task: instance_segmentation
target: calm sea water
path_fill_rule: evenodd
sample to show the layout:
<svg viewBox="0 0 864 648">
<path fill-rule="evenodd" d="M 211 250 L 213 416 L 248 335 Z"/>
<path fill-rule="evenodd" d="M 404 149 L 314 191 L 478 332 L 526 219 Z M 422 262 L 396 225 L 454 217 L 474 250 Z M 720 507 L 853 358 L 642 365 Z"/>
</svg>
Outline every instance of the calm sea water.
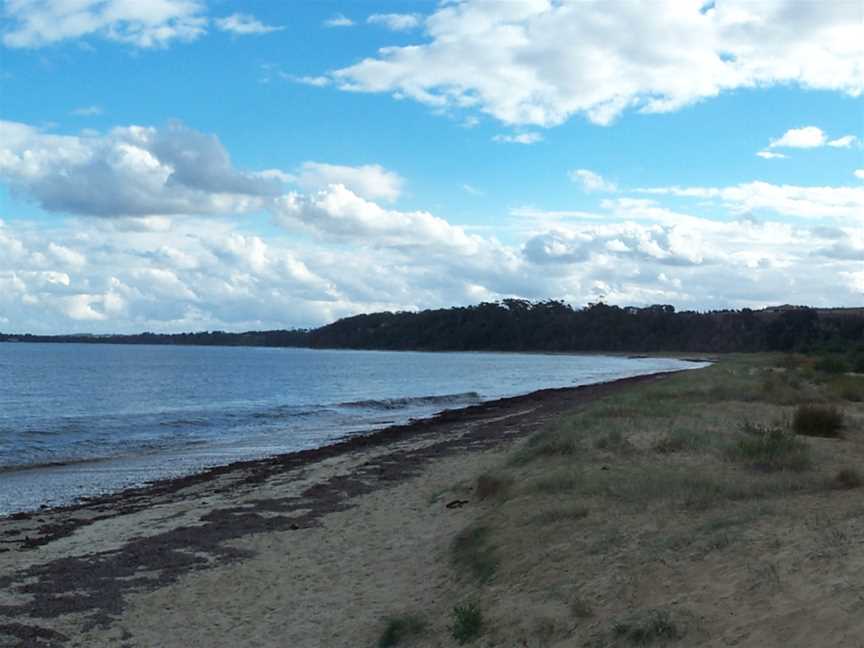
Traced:
<svg viewBox="0 0 864 648">
<path fill-rule="evenodd" d="M 667 359 L 628 359 L 617 357 L 481 353 L 430 353 L 252 348 L 0 343 L 0 515 L 50 504 L 55 505 L 157 479 L 194 472 L 210 466 L 324 445 L 337 439 L 452 408 L 549 387 L 570 386 L 698 365 Z"/>
</svg>

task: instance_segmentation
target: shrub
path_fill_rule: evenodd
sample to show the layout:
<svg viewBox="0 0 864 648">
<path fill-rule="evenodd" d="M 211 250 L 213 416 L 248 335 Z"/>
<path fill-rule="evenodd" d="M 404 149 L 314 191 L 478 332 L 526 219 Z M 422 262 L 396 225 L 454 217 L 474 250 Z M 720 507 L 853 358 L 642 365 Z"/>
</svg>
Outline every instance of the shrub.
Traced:
<svg viewBox="0 0 864 648">
<path fill-rule="evenodd" d="M 420 635 L 425 631 L 426 625 L 423 620 L 413 615 L 389 618 L 386 623 L 386 626 L 378 642 L 378 648 L 391 648 L 398 645 L 404 640 Z"/>
<path fill-rule="evenodd" d="M 864 478 L 859 471 L 854 468 L 847 467 L 838 471 L 832 480 L 831 487 L 840 490 L 849 490 L 861 487 L 864 483 Z"/>
<path fill-rule="evenodd" d="M 864 380 L 859 376 L 839 376 L 831 381 L 830 386 L 835 395 L 841 399 L 853 402 L 860 402 L 864 401 Z"/>
<path fill-rule="evenodd" d="M 847 362 L 842 357 L 834 355 L 826 355 L 819 359 L 813 367 L 817 370 L 825 373 L 838 374 L 849 372 L 850 368 Z"/>
<path fill-rule="evenodd" d="M 793 430 L 798 434 L 806 436 L 827 437 L 839 437 L 844 424 L 842 411 L 835 407 L 810 404 L 797 407 L 793 417 L 792 424 Z"/>
<path fill-rule="evenodd" d="M 498 565 L 498 561 L 493 549 L 489 543 L 489 535 L 490 531 L 488 527 L 469 527 L 458 534 L 451 545 L 452 561 L 457 568 L 468 571 L 479 581 L 483 583 L 489 582 L 494 575 Z"/>
<path fill-rule="evenodd" d="M 670 614 L 662 609 L 650 613 L 646 618 L 632 622 L 619 622 L 613 628 L 614 634 L 627 639 L 631 642 L 638 645 L 647 645 L 659 640 L 670 640 L 674 641 L 680 639 L 683 635 L 672 620 Z"/>
<path fill-rule="evenodd" d="M 451 629 L 451 633 L 454 639 L 461 645 L 472 642 L 482 634 L 483 630 L 483 621 L 482 612 L 476 604 L 470 603 L 462 606 L 455 606 L 453 610 L 453 615 L 454 621 Z"/>
<path fill-rule="evenodd" d="M 780 470 L 789 469 L 798 471 L 806 469 L 810 464 L 809 447 L 793 434 L 778 426 L 766 426 L 748 423 L 744 424 L 742 429 L 746 436 L 740 438 L 730 451 L 732 458 L 748 463 L 754 467 L 766 470 Z"/>
</svg>

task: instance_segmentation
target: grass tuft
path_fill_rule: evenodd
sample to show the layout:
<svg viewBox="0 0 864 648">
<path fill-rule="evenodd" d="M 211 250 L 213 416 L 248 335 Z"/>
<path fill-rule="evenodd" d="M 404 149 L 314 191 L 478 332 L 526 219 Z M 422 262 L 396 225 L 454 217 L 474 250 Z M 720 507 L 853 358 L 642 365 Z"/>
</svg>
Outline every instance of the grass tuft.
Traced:
<svg viewBox="0 0 864 648">
<path fill-rule="evenodd" d="M 451 627 L 451 634 L 460 646 L 471 642 L 475 640 L 482 634 L 484 623 L 482 613 L 478 606 L 474 602 L 461 606 L 456 605 L 453 609 L 453 624 Z"/>
<path fill-rule="evenodd" d="M 378 642 L 378 648 L 391 648 L 405 641 L 423 634 L 426 628 L 426 623 L 421 619 L 414 615 L 404 615 L 406 616 L 391 617 L 386 620 L 385 628 Z"/>
<path fill-rule="evenodd" d="M 484 500 L 494 498 L 504 498 L 509 491 L 513 483 L 513 478 L 487 473 L 478 477 L 476 481 L 475 490 L 476 495 L 480 500 Z"/>
<path fill-rule="evenodd" d="M 797 406 L 792 421 L 792 427 L 795 433 L 806 436 L 824 437 L 835 438 L 840 437 L 844 422 L 843 412 L 836 407 L 811 404 Z"/>
<path fill-rule="evenodd" d="M 751 465 L 755 468 L 765 470 L 786 470 L 801 471 L 810 467 L 811 461 L 809 447 L 793 434 L 781 427 L 755 424 L 745 422 L 742 428 L 745 436 L 739 439 L 735 445 L 730 448 L 729 453 L 731 458 Z"/>
<path fill-rule="evenodd" d="M 489 541 L 490 528 L 481 526 L 466 528 L 456 536 L 451 546 L 452 563 L 459 569 L 469 572 L 481 583 L 488 583 L 494 577 L 498 564 L 498 560 Z"/>
</svg>

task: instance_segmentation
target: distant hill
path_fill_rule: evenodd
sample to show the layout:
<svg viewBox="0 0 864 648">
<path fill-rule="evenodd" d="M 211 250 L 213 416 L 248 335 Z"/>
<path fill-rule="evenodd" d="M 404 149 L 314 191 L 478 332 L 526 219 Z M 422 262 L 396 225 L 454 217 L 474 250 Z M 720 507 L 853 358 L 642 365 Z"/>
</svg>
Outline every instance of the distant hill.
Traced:
<svg viewBox="0 0 864 648">
<path fill-rule="evenodd" d="M 174 334 L 36 336 L 0 334 L 0 341 L 199 345 L 334 348 L 406 350 L 601 351 L 645 352 L 666 351 L 725 352 L 816 350 L 839 351 L 864 350 L 864 308 L 814 308 L 786 305 L 756 311 L 748 309 L 703 312 L 687 311 L 678 312 L 670 305 L 656 305 L 643 308 L 612 306 L 600 303 L 577 309 L 561 301 L 533 302 L 508 298 L 499 302 L 415 312 L 383 312 L 352 316 L 315 329 L 274 330 L 231 333 L 220 331 Z"/>
</svg>

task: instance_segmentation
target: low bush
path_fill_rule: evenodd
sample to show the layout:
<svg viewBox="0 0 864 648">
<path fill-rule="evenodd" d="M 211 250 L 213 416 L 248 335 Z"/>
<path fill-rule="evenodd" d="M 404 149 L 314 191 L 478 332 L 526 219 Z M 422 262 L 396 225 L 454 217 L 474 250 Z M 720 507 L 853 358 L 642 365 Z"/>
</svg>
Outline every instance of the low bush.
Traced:
<svg viewBox="0 0 864 648">
<path fill-rule="evenodd" d="M 837 355 L 826 355 L 819 359 L 813 367 L 818 371 L 831 374 L 840 374 L 850 371 L 850 367 L 846 360 L 842 357 Z"/>
<path fill-rule="evenodd" d="M 482 634 L 484 623 L 481 610 L 476 604 L 471 603 L 461 606 L 455 606 L 453 610 L 453 624 L 451 627 L 451 633 L 454 639 L 461 645 L 469 643 L 475 640 Z"/>
<path fill-rule="evenodd" d="M 624 638 L 637 645 L 647 645 L 661 640 L 666 641 L 675 641 L 682 638 L 683 634 L 678 628 L 667 611 L 657 610 L 649 613 L 643 618 L 628 622 L 619 622 L 614 626 L 613 631 L 616 636 Z"/>
<path fill-rule="evenodd" d="M 806 436 L 825 437 L 835 438 L 840 436 L 844 423 L 843 413 L 837 407 L 812 404 L 807 405 L 801 405 L 796 408 L 792 421 L 792 427 L 795 433 Z"/>
<path fill-rule="evenodd" d="M 859 471 L 851 467 L 846 467 L 838 471 L 833 478 L 831 482 L 831 487 L 838 490 L 849 490 L 858 488 L 864 485 L 864 478 Z"/>
<path fill-rule="evenodd" d="M 391 648 L 398 645 L 404 641 L 420 635 L 425 631 L 426 625 L 422 619 L 413 615 L 405 615 L 407 616 L 393 617 L 387 619 L 385 628 L 378 642 L 378 648 Z"/>
<path fill-rule="evenodd" d="M 811 462 L 809 448 L 804 442 L 782 427 L 745 423 L 742 428 L 744 434 L 730 450 L 729 454 L 733 459 L 747 463 L 758 469 L 769 470 L 792 470 L 799 471 L 808 468 Z"/>
</svg>

